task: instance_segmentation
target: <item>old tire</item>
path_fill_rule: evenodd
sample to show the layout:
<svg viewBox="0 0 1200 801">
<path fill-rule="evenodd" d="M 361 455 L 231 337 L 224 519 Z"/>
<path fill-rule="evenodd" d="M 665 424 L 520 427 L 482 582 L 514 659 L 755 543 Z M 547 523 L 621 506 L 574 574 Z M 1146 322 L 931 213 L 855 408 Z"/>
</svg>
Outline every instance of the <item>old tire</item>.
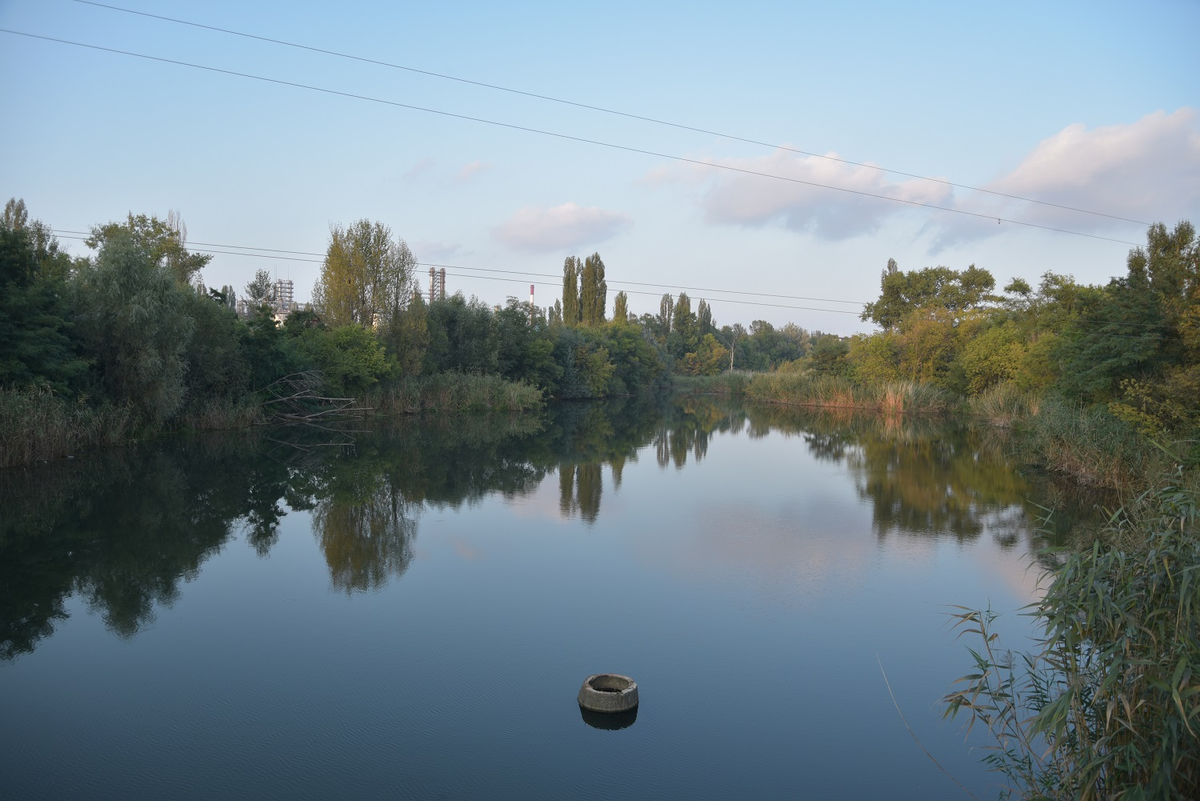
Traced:
<svg viewBox="0 0 1200 801">
<path fill-rule="evenodd" d="M 606 713 L 621 713 L 636 708 L 639 702 L 637 683 L 629 677 L 618 674 L 593 674 L 585 680 L 578 695 L 578 703 L 582 708 L 593 712 Z"/>
</svg>

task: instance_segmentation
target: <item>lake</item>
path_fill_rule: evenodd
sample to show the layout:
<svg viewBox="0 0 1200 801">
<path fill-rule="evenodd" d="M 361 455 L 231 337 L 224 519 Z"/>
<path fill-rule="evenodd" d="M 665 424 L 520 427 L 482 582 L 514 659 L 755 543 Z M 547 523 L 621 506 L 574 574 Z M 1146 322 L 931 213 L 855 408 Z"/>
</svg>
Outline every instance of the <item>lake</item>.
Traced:
<svg viewBox="0 0 1200 801">
<path fill-rule="evenodd" d="M 0 796 L 7 798 L 827 798 L 954 799 L 966 797 L 947 772 L 981 798 L 996 797 L 999 778 L 980 763 L 982 738 L 964 739 L 963 720 L 944 721 L 938 699 L 971 667 L 965 644 L 947 625 L 951 605 L 994 608 L 1005 644 L 1024 648 L 1031 630 L 1017 610 L 1037 598 L 1040 507 L 1071 501 L 1060 488 L 1015 470 L 1001 437 L 939 425 L 742 407 L 702 398 L 667 404 L 561 404 L 539 416 L 416 418 L 374 422 L 369 431 L 279 430 L 177 438 L 0 475 Z M 641 704 L 623 729 L 585 720 L 575 698 L 585 677 L 596 672 L 623 672 L 638 681 Z M 1055 518 L 1064 537 L 1076 513 Z"/>
</svg>

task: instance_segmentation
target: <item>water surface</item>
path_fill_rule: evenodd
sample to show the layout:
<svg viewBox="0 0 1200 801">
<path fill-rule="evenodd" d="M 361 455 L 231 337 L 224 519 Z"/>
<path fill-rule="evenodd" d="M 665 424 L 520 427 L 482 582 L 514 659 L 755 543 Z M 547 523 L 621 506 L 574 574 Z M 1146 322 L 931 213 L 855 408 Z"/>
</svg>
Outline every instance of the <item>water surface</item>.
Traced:
<svg viewBox="0 0 1200 801">
<path fill-rule="evenodd" d="M 0 795 L 9 798 L 403 797 L 408 798 L 712 798 L 757 797 L 960 798 L 962 790 L 920 751 L 905 723 L 945 769 L 980 797 L 995 796 L 996 777 L 985 772 L 957 722 L 943 722 L 937 700 L 970 663 L 947 624 L 948 605 L 988 606 L 1010 614 L 1036 597 L 1036 517 L 1051 491 L 1015 470 L 995 440 L 930 424 L 834 419 L 775 410 L 747 410 L 701 400 L 665 408 L 628 403 L 563 405 L 540 417 L 404 419 L 353 436 L 291 431 L 181 439 L 0 476 Z M 588 726 L 574 700 L 583 678 L 595 672 L 623 672 L 638 680 L 642 702 L 633 726 L 613 731 Z M 1013 646 L 1029 634 L 1021 617 L 1006 613 L 999 628 Z"/>
</svg>

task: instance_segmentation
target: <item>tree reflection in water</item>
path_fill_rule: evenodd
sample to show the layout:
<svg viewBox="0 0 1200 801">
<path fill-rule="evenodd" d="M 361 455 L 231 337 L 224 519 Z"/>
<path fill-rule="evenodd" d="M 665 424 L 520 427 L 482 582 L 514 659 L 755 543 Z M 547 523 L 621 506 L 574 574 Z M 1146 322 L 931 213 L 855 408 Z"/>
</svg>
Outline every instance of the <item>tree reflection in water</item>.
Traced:
<svg viewBox="0 0 1200 801">
<path fill-rule="evenodd" d="M 115 634 L 130 638 L 179 597 L 181 583 L 195 577 L 205 561 L 240 532 L 260 556 L 267 556 L 278 539 L 281 519 L 291 511 L 312 510 L 313 534 L 326 559 L 333 588 L 346 593 L 377 590 L 404 573 L 412 562 L 421 511 L 470 505 L 493 493 L 515 498 L 533 492 L 548 475 L 558 472 L 561 513 L 593 524 L 601 515 L 606 464 L 616 490 L 625 467 L 646 447 L 664 470 L 706 458 L 711 438 L 719 433 L 762 437 L 771 432 L 799 436 L 813 457 L 847 466 L 861 497 L 871 503 L 876 535 L 979 537 L 985 531 L 1010 548 L 1031 535 L 1040 509 L 1028 500 L 1038 496 L 1063 505 L 1078 495 L 1038 485 L 1005 461 L 1003 441 L 971 431 L 925 422 L 830 415 L 780 407 L 745 408 L 719 399 L 689 398 L 667 405 L 626 400 L 604 403 L 562 403 L 539 415 L 508 417 L 407 418 L 380 421 L 350 442 L 330 443 L 298 430 L 192 437 L 175 444 L 104 452 L 71 462 L 0 472 L 0 660 L 31 652 L 67 614 L 65 600 L 77 593 Z M 1058 517 L 1059 532 L 1066 535 L 1071 518 Z"/>
</svg>

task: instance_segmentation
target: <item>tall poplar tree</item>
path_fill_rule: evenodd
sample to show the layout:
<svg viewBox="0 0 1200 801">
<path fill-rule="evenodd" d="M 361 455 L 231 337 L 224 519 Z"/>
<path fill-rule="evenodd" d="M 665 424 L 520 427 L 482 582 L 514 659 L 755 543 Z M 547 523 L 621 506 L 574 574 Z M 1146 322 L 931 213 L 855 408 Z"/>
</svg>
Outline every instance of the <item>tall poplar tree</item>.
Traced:
<svg viewBox="0 0 1200 801">
<path fill-rule="evenodd" d="M 671 332 L 673 319 L 674 301 L 670 293 L 665 293 L 660 300 L 660 310 L 658 318 L 661 336 L 664 342 Z"/>
<path fill-rule="evenodd" d="M 580 309 L 579 280 L 580 266 L 578 257 L 567 257 L 564 262 L 563 275 L 562 322 L 569 327 L 577 326 L 581 318 Z"/>
<path fill-rule="evenodd" d="M 582 272 L 580 306 L 582 324 L 586 326 L 599 326 L 605 322 L 607 295 L 607 287 L 605 279 L 605 268 L 599 253 L 594 253 L 586 258 Z"/>
<path fill-rule="evenodd" d="M 614 306 L 613 323 L 624 324 L 628 322 L 627 299 L 627 294 L 623 291 L 619 291 L 615 297 Z"/>
</svg>

